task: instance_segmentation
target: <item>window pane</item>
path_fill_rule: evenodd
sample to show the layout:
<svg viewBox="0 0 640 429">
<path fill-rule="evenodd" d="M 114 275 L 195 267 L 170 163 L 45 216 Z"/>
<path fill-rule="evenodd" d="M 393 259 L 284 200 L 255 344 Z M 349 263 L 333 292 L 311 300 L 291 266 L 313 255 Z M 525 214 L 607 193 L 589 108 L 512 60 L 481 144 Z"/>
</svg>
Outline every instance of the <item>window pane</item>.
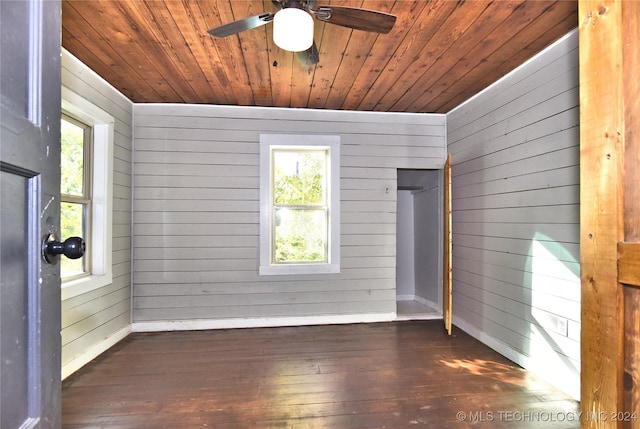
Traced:
<svg viewBox="0 0 640 429">
<path fill-rule="evenodd" d="M 275 209 L 275 221 L 274 236 L 275 248 L 274 263 L 302 262 L 327 262 L 327 217 L 325 209 L 313 210 L 301 210 L 285 208 Z"/>
<path fill-rule="evenodd" d="M 63 240 L 73 236 L 82 237 L 86 237 L 85 218 L 86 220 L 85 211 L 86 206 L 84 204 L 70 203 L 61 203 L 61 230 L 60 235 Z M 77 275 L 86 272 L 85 257 L 73 260 L 63 256 L 60 258 L 61 264 L 61 277 L 64 278 Z"/>
<path fill-rule="evenodd" d="M 277 150 L 273 152 L 274 176 L 274 203 L 280 205 L 287 205 L 326 204 L 326 192 L 327 154 L 326 150 L 318 151 L 295 151 Z"/>
<path fill-rule="evenodd" d="M 80 196 L 84 196 L 84 185 L 83 181 L 84 175 L 84 150 L 83 146 L 85 129 L 64 119 L 62 119 L 61 128 L 61 193 L 71 195 Z"/>
</svg>

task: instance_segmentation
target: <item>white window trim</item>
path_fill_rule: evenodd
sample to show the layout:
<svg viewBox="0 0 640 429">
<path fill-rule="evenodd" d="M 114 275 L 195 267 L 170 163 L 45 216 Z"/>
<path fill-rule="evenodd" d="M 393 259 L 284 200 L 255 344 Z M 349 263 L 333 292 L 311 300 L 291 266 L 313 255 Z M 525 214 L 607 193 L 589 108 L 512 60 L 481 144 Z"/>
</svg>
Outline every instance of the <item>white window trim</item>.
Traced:
<svg viewBox="0 0 640 429">
<path fill-rule="evenodd" d="M 61 294 L 63 300 L 94 290 L 112 283 L 112 227 L 114 128 L 115 122 L 114 117 L 74 92 L 63 86 L 62 91 L 62 110 L 93 127 L 93 166 L 92 211 L 92 233 L 91 262 L 92 274 L 82 278 L 62 283 Z"/>
<path fill-rule="evenodd" d="M 259 275 L 295 275 L 340 273 L 340 136 L 329 135 L 260 134 L 260 256 Z M 303 147 L 323 147 L 329 149 L 329 176 L 330 180 L 329 199 L 329 236 L 328 263 L 298 264 L 271 264 L 271 218 L 272 214 L 271 205 L 271 149 L 284 148 L 293 146 Z"/>
</svg>

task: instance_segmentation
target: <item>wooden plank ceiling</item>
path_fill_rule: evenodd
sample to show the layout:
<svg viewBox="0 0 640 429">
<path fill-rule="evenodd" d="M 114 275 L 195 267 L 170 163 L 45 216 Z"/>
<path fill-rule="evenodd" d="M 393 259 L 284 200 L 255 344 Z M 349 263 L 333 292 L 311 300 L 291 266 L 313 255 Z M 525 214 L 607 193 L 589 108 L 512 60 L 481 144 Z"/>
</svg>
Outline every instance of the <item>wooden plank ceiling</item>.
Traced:
<svg viewBox="0 0 640 429">
<path fill-rule="evenodd" d="M 277 12 L 271 0 L 63 0 L 63 46 L 134 102 L 201 103 L 227 105 L 334 109 L 347 110 L 444 113 L 483 89 L 577 26 L 577 1 L 511 0 L 490 1 L 414 0 L 326 0 L 317 3 L 358 7 L 391 13 L 397 16 L 396 24 L 389 34 L 370 33 L 315 21 L 315 40 L 320 52 L 320 63 L 303 68 L 294 55 L 275 46 L 272 40 L 272 23 L 222 39 L 210 36 L 206 30 L 228 22 L 264 12 Z"/>
</svg>

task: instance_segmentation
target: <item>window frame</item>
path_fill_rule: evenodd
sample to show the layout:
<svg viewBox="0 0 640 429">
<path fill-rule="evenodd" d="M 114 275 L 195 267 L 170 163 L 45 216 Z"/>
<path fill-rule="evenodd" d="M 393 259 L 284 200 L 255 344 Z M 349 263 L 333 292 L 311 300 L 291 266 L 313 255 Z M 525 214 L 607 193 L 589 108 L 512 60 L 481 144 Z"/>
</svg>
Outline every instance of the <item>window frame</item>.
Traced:
<svg viewBox="0 0 640 429">
<path fill-rule="evenodd" d="M 63 110 L 62 115 L 62 119 L 83 129 L 83 178 L 82 195 L 65 194 L 61 192 L 61 203 L 77 204 L 83 206 L 83 220 L 85 228 L 82 237 L 87 245 L 84 256 L 85 272 L 61 278 L 63 283 L 90 276 L 92 272 L 92 254 L 91 250 L 92 244 L 92 229 L 91 231 L 93 206 L 92 202 L 93 194 L 93 147 L 94 143 L 93 134 L 93 126 L 84 122 L 73 116 L 68 111 Z M 63 240 L 69 237 L 61 237 Z"/>
<path fill-rule="evenodd" d="M 340 273 L 340 136 L 332 135 L 261 134 L 260 139 L 260 248 L 259 275 L 295 275 Z M 327 262 L 315 262 L 309 263 L 301 262 L 273 263 L 272 258 L 274 253 L 273 236 L 273 215 L 274 211 L 273 198 L 273 173 L 272 157 L 273 150 L 313 150 L 324 149 L 328 151 L 327 158 L 328 179 L 327 193 L 328 227 Z"/>
<path fill-rule="evenodd" d="M 91 222 L 90 229 L 91 245 L 88 253 L 90 260 L 91 273 L 82 277 L 63 281 L 61 285 L 61 296 L 62 300 L 68 299 L 83 294 L 112 283 L 112 250 L 113 236 L 112 232 L 113 204 L 113 161 L 114 151 L 115 121 L 114 117 L 81 96 L 62 85 L 62 101 L 61 108 L 63 113 L 91 127 L 93 131 L 92 158 L 91 169 L 92 173 L 91 182 Z"/>
</svg>

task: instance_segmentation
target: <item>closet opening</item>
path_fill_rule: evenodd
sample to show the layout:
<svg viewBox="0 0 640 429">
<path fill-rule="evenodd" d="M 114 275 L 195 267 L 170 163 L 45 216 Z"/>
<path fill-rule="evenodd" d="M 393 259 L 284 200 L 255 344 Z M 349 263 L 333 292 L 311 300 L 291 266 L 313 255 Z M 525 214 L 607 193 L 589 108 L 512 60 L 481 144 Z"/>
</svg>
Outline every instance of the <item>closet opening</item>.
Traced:
<svg viewBox="0 0 640 429">
<path fill-rule="evenodd" d="M 396 264 L 396 306 L 398 320 L 414 320 L 441 319 L 443 306 L 442 285 L 443 243 L 443 170 L 398 169 L 397 173 Z"/>
</svg>

